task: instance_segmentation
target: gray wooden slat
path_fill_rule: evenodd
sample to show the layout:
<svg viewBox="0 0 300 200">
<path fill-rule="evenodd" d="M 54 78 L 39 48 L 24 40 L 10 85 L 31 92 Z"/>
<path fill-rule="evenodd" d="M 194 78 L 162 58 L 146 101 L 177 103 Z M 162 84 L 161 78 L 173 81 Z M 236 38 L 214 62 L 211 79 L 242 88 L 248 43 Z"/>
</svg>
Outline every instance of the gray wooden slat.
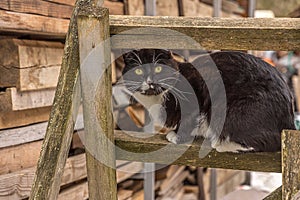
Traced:
<svg viewBox="0 0 300 200">
<path fill-rule="evenodd" d="M 200 46 L 205 49 L 250 50 L 296 50 L 300 48 L 300 19 L 282 18 L 267 19 L 259 18 L 243 18 L 239 19 L 225 18 L 210 18 L 188 17 L 172 17 L 150 16 L 116 16 L 110 15 L 110 30 L 112 35 L 119 35 L 112 38 L 112 48 L 158 48 L 181 49 L 196 49 Z M 195 42 L 188 42 L 188 38 L 193 39 Z"/>
</svg>

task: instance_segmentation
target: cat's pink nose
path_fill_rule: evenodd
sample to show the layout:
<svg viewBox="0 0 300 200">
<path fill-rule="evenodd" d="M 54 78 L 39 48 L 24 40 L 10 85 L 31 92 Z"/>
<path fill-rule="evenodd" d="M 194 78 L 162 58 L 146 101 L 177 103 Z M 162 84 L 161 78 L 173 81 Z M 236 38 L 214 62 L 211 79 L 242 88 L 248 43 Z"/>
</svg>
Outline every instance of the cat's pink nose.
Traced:
<svg viewBox="0 0 300 200">
<path fill-rule="evenodd" d="M 152 84 L 153 82 L 151 78 L 149 77 L 147 77 L 147 81 L 146 79 L 147 84 Z"/>
</svg>

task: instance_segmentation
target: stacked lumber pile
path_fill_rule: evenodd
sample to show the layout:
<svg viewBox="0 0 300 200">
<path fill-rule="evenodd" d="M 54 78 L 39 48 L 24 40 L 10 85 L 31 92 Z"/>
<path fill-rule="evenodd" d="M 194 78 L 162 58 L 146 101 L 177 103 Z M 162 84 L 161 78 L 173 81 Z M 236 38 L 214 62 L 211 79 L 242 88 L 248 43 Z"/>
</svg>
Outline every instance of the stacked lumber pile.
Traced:
<svg viewBox="0 0 300 200">
<path fill-rule="evenodd" d="M 172 200 L 181 199 L 179 200 L 190 199 L 188 200 L 198 199 L 198 186 L 196 185 L 195 174 L 191 171 L 190 171 L 188 167 L 171 165 L 158 170 L 155 173 L 155 199 L 160 200 L 165 200 L 169 199 Z M 143 180 L 134 178 L 127 179 L 127 180 L 119 184 L 118 190 L 118 194 L 126 193 L 130 194 L 121 199 L 143 200 L 144 199 Z M 187 185 L 189 179 L 192 179 L 194 185 Z"/>
<path fill-rule="evenodd" d="M 171 165 L 158 170 L 155 173 L 155 200 L 195 200 L 203 198 L 210 199 L 211 193 L 213 191 L 216 191 L 217 200 L 223 197 L 227 194 L 232 192 L 244 182 L 245 178 L 245 172 L 233 170 L 229 170 L 217 169 L 217 173 L 218 175 L 216 181 L 217 188 L 214 190 L 211 187 L 211 169 L 200 169 L 204 171 L 202 179 L 203 179 L 204 185 L 199 185 L 199 175 L 196 168 L 190 167 Z M 134 176 L 118 184 L 118 188 L 119 200 L 125 200 L 129 199 L 136 200 L 144 200 L 143 180 L 137 178 Z M 203 194 L 200 194 L 202 190 Z"/>
<path fill-rule="evenodd" d="M 0 129 L 18 127 L 30 124 L 47 121 L 53 100 L 63 53 L 63 44 L 58 42 L 50 42 L 10 39 L 2 39 L 0 42 L 0 86 L 1 90 L 0 95 Z"/>
</svg>

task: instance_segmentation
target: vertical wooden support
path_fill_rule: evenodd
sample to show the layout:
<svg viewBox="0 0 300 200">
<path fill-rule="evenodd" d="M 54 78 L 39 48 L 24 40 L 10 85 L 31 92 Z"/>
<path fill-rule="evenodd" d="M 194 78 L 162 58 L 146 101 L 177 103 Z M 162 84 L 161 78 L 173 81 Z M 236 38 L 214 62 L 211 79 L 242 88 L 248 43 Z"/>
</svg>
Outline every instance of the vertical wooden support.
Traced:
<svg viewBox="0 0 300 200">
<path fill-rule="evenodd" d="M 114 138 L 113 133 L 113 123 L 111 102 L 112 90 L 110 58 L 111 51 L 110 48 L 109 13 L 107 8 L 101 8 L 85 7 L 80 12 L 78 18 L 78 29 L 80 53 L 81 70 L 80 71 L 84 113 L 85 135 L 85 144 L 88 175 L 89 199 L 94 200 L 98 199 L 105 200 L 117 200 L 117 189 L 115 163 Z"/>
<path fill-rule="evenodd" d="M 80 100 L 80 91 L 77 82 L 79 71 L 79 56 L 77 34 L 77 29 L 76 18 L 82 1 L 77 1 L 70 22 L 69 29 L 67 35 L 66 41 L 59 79 L 52 109 L 45 137 L 34 180 L 34 183 L 32 187 L 30 198 L 31 200 L 36 199 L 56 199 L 59 191 L 61 178 L 66 160 L 69 150 L 78 109 Z"/>
<path fill-rule="evenodd" d="M 283 131 L 282 134 L 282 172 L 283 178 L 282 195 L 282 199 L 285 200 L 291 200 L 296 193 L 300 191 L 300 155 L 299 151 L 300 147 L 300 131 Z"/>
</svg>

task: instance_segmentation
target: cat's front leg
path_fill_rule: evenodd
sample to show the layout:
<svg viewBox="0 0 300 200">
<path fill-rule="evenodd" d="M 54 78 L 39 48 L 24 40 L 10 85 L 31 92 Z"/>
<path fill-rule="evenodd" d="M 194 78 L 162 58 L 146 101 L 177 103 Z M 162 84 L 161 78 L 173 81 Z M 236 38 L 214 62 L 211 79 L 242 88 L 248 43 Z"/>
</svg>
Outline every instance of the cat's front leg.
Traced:
<svg viewBox="0 0 300 200">
<path fill-rule="evenodd" d="M 180 123 L 178 123 L 176 129 L 171 131 L 167 133 L 166 139 L 170 142 L 175 144 L 190 143 L 194 140 L 195 136 L 196 135 L 192 134 L 194 131 L 198 129 L 197 118 L 198 114 L 196 113 L 191 113 L 193 114 L 189 115 L 182 116 L 182 119 Z"/>
</svg>

